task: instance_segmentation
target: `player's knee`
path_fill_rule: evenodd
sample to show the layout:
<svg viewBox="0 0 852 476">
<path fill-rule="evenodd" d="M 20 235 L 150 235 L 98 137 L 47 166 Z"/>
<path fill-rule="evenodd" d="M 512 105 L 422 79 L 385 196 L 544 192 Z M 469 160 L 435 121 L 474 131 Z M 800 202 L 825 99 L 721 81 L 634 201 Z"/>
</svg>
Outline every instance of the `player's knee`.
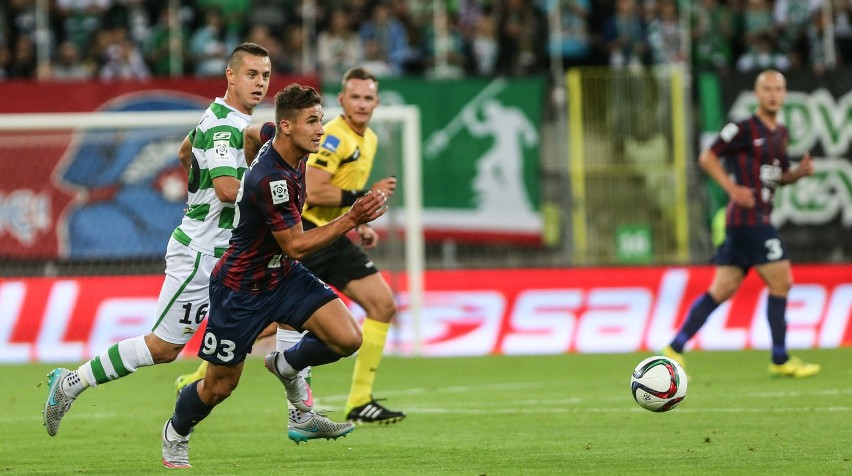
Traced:
<svg viewBox="0 0 852 476">
<path fill-rule="evenodd" d="M 347 335 L 338 342 L 338 352 L 345 357 L 352 355 L 360 349 L 363 341 L 362 335 L 359 329 Z"/>
<path fill-rule="evenodd" d="M 177 359 L 183 347 L 171 344 L 167 345 L 164 345 L 149 347 L 154 364 L 170 363 Z"/>
<path fill-rule="evenodd" d="M 211 383 L 211 385 L 206 385 L 206 389 L 213 404 L 217 404 L 228 398 L 237 386 L 237 382 L 226 379 L 221 379 Z"/>
<path fill-rule="evenodd" d="M 778 282 L 774 282 L 768 285 L 769 290 L 769 294 L 775 296 L 787 296 L 793 284 L 792 280 L 779 280 Z"/>
<path fill-rule="evenodd" d="M 396 303 L 393 299 L 389 299 L 380 303 L 380 307 L 379 314 L 383 317 L 382 322 L 389 322 L 397 312 L 397 307 Z"/>
</svg>

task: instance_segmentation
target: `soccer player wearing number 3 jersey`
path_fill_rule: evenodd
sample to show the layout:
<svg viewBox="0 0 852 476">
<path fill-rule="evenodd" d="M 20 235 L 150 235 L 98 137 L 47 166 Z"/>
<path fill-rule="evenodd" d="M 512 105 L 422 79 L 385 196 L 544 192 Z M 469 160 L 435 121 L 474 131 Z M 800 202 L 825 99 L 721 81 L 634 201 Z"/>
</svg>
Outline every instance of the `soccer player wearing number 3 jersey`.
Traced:
<svg viewBox="0 0 852 476">
<path fill-rule="evenodd" d="M 322 226 L 307 230 L 302 227 L 302 207 L 305 201 L 305 161 L 308 155 L 318 151 L 323 131 L 321 97 L 313 88 L 292 84 L 275 96 L 275 137 L 263 146 L 242 181 L 237 198 L 236 223 L 228 250 L 214 268 L 210 280 L 210 315 L 199 356 L 209 363 L 205 376 L 180 391 L 172 417 L 166 423 L 163 434 L 163 463 L 169 467 L 189 467 L 188 442 L 191 430 L 233 392 L 239 381 L 245 359 L 257 337 L 272 323 L 285 324 L 305 334 L 296 345 L 283 352 L 272 352 L 265 357 L 265 365 L 283 384 L 298 421 L 313 422 L 301 428 L 290 428 L 308 440 L 316 432 L 327 432 L 330 439 L 344 436 L 355 427 L 350 423 L 338 424 L 339 430 L 314 420 L 312 391 L 300 372 L 306 367 L 332 363 L 357 351 L 362 343 L 362 335 L 355 319 L 333 290 L 304 267 L 298 260 L 330 243 L 354 228 L 382 216 L 387 211 L 387 197 L 382 191 L 370 191 L 355 201 L 346 213 Z"/>
<path fill-rule="evenodd" d="M 786 93 L 786 80 L 782 74 L 773 70 L 765 70 L 756 78 L 754 92 L 759 104 L 755 114 L 744 120 L 726 125 L 710 148 L 703 151 L 699 158 L 699 164 L 730 196 L 726 217 L 726 235 L 713 260 L 716 265 L 715 276 L 708 290 L 692 303 L 687 318 L 669 346 L 662 353 L 684 366 L 683 350 L 686 344 L 699 330 L 713 311 L 736 292 L 751 267 L 755 269 L 768 288 L 766 312 L 772 339 L 770 374 L 797 377 L 809 377 L 819 372 L 820 365 L 806 363 L 788 354 L 786 346 L 786 299 L 793 282 L 791 266 L 784 243 L 770 220 L 773 199 L 776 188 L 813 174 L 813 163 L 807 151 L 796 169 L 791 169 L 786 149 L 790 137 L 787 128 L 775 120 L 783 104 Z M 723 166 L 720 157 L 724 158 L 727 169 Z"/>
<path fill-rule="evenodd" d="M 247 167 L 244 152 L 242 131 L 250 123 L 253 110 L 264 98 L 268 90 L 271 68 L 269 52 L 264 48 L 251 42 L 236 46 L 229 59 L 226 70 L 227 88 L 224 97 L 215 99 L 205 112 L 198 125 L 181 145 L 180 158 L 189 175 L 187 211 L 180 224 L 174 231 L 167 246 L 165 278 L 156 307 L 156 317 L 151 333 L 121 341 L 73 371 L 60 368 L 54 369 L 48 376 L 48 397 L 43 410 L 43 421 L 49 435 L 56 435 L 60 422 L 74 400 L 86 389 L 130 375 L 139 368 L 174 361 L 209 312 L 209 277 L 214 266 L 227 248 L 234 219 L 234 203 L 241 178 Z"/>
</svg>

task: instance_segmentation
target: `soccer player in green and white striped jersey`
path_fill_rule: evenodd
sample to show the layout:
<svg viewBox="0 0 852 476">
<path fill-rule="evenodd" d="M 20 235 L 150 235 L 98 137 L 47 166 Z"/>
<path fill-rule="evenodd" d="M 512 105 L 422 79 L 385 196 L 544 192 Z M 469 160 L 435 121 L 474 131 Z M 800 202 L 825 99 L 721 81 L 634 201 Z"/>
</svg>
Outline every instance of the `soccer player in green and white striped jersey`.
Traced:
<svg viewBox="0 0 852 476">
<path fill-rule="evenodd" d="M 54 369 L 48 376 L 49 390 L 43 413 L 43 419 L 49 435 L 54 436 L 63 417 L 72 403 L 85 389 L 130 375 L 138 368 L 173 361 L 193 335 L 206 316 L 209 303 L 208 287 L 210 274 L 217 261 L 227 248 L 233 226 L 234 204 L 242 176 L 247 168 L 243 147 L 243 130 L 251 121 L 252 112 L 266 96 L 272 71 L 268 50 L 254 43 L 243 43 L 235 48 L 229 59 L 226 71 L 227 87 L 224 97 L 215 99 L 205 112 L 196 128 L 189 134 L 181 148 L 180 157 L 189 174 L 187 212 L 169 240 L 166 256 L 166 275 L 158 300 L 156 318 L 151 333 L 121 341 L 73 371 L 61 368 Z"/>
</svg>

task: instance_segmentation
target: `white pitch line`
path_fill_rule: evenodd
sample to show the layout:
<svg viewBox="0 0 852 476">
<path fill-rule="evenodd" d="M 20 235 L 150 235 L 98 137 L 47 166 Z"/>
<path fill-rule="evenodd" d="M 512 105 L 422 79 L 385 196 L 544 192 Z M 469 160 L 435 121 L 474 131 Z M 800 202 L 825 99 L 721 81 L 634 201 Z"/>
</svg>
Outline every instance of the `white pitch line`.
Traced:
<svg viewBox="0 0 852 476">
<path fill-rule="evenodd" d="M 518 408 L 480 409 L 419 408 L 415 406 L 407 406 L 406 410 L 409 415 L 424 414 L 463 414 L 486 415 L 543 414 L 564 413 L 644 413 L 648 411 L 639 408 L 614 408 L 596 407 L 560 408 Z M 778 408 L 700 408 L 694 409 L 678 407 L 675 413 L 749 413 L 756 414 L 802 412 L 806 411 L 837 412 L 847 412 L 852 411 L 852 407 L 838 407 L 800 407 Z"/>
</svg>

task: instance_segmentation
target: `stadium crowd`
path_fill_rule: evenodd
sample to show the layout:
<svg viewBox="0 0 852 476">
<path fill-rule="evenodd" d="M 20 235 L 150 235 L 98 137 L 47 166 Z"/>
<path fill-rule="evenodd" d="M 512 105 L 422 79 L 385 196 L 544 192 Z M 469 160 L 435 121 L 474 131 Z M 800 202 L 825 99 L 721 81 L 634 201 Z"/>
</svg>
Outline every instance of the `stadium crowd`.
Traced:
<svg viewBox="0 0 852 476">
<path fill-rule="evenodd" d="M 180 75 L 219 76 L 224 69 L 227 55 L 240 41 L 253 41 L 266 47 L 271 53 L 274 72 L 315 73 L 336 81 L 352 65 L 365 65 L 378 75 L 507 76 L 528 75 L 546 71 L 552 58 L 562 57 L 564 65 L 604 65 L 621 66 L 667 64 L 689 59 L 696 70 L 753 71 L 769 67 L 785 70 L 809 68 L 817 74 L 852 60 L 852 0 L 698 0 L 690 2 L 689 21 L 682 21 L 677 0 L 560 0 L 562 42 L 548 40 L 548 12 L 555 0 L 446 0 L 447 23 L 435 22 L 432 0 L 163 0 L 7 0 L 0 5 L 0 80 L 22 78 L 45 80 L 130 79 Z M 682 36 L 681 25 L 690 25 L 690 38 Z M 823 14 L 824 2 L 830 2 L 831 16 Z M 37 6 L 49 4 L 47 13 Z"/>
</svg>

